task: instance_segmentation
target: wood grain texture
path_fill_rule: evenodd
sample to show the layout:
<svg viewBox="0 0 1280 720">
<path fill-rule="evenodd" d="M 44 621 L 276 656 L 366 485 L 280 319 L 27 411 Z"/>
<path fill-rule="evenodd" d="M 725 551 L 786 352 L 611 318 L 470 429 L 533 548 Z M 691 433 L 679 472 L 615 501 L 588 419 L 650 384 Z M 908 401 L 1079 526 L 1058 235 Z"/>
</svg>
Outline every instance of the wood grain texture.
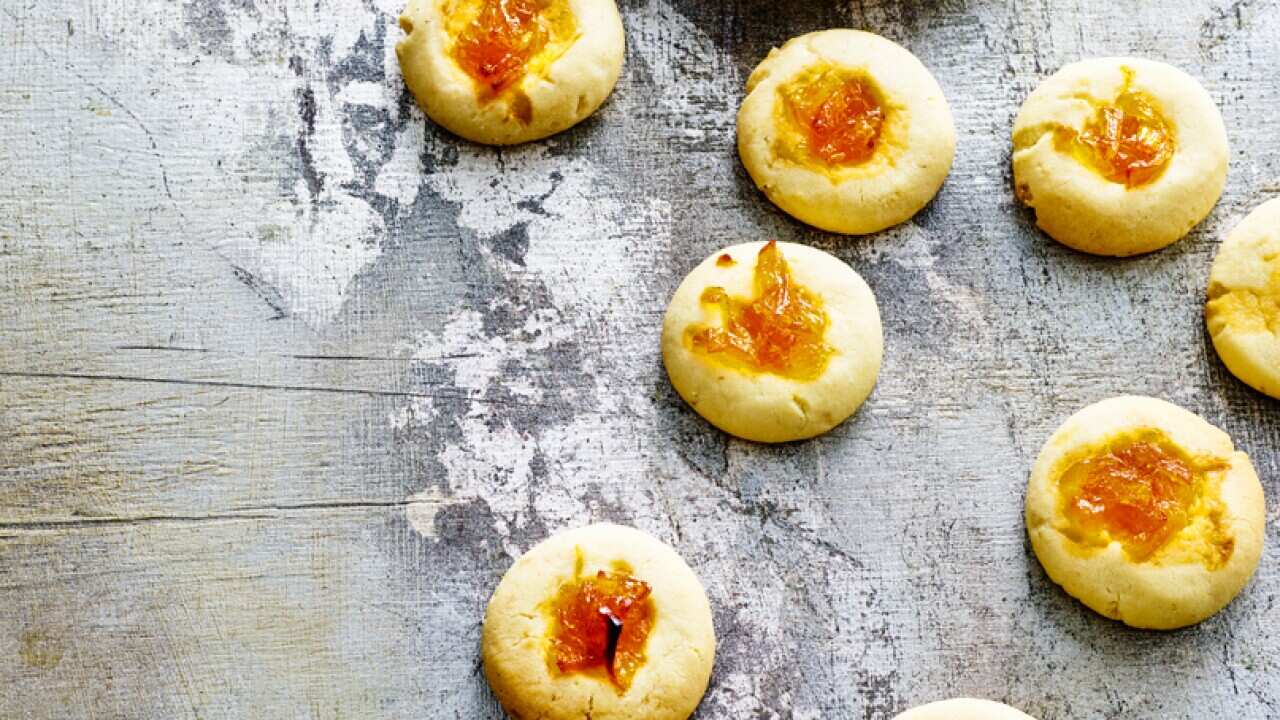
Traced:
<svg viewBox="0 0 1280 720">
<path fill-rule="evenodd" d="M 1280 4 L 1273 2 L 810 2 L 626 0 L 627 65 L 614 97 L 587 123 L 545 142 L 501 151 L 462 143 L 427 122 L 404 90 L 393 52 L 400 1 L 126 0 L 0 0 L 0 608 L 0 718 L 500 718 L 478 668 L 479 619 L 487 596 L 514 557 L 551 532 L 597 519 L 634 523 L 674 544 L 706 582 L 721 639 L 714 678 L 698 718 L 881 718 L 926 700 L 966 694 L 1008 701 L 1042 719 L 1280 717 L 1279 556 L 1280 406 L 1240 385 L 1217 360 L 1202 328 L 1201 301 L 1218 239 L 1252 207 L 1280 193 Z M 1268 495 L 1268 545 L 1254 583 L 1224 612 L 1194 629 L 1162 634 L 1132 631 L 1093 614 L 1055 588 L 1030 554 L 1020 514 L 1029 465 L 1052 428 L 1083 404 L 1125 391 L 1159 395 L 1206 416 L 1253 456 Z M 854 419 L 814 442 L 767 448 L 729 439 L 702 422 L 670 390 L 658 357 L 659 318 L 682 274 L 721 245 L 771 237 L 814 244 L 851 263 L 879 295 L 888 349 L 878 389 Z M 746 75 L 772 45 L 832 25 L 868 28 L 905 44 L 935 72 L 953 107 L 960 138 L 954 171 L 935 202 L 907 225 L 862 240 L 825 235 L 791 222 L 759 196 L 735 158 L 732 124 Z M 1207 221 L 1180 244 L 1126 262 L 1084 257 L 1048 241 L 1009 193 L 1009 130 L 1019 102 L 1042 77 L 1075 58 L 1121 53 L 1166 59 L 1201 79 L 1223 110 L 1233 151 L 1226 194 Z"/>
</svg>

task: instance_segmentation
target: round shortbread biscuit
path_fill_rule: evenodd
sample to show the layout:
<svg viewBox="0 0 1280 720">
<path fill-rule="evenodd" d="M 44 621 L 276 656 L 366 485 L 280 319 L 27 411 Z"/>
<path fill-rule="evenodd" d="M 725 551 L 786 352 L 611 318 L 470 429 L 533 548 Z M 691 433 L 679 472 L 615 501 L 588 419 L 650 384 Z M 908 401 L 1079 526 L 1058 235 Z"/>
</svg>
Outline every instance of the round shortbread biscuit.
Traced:
<svg viewBox="0 0 1280 720">
<path fill-rule="evenodd" d="M 1239 379 L 1261 392 L 1274 398 L 1280 398 L 1280 199 L 1273 199 L 1261 205 L 1243 219 L 1229 235 L 1218 251 L 1209 277 L 1206 322 L 1216 350 L 1226 367 Z"/>
<path fill-rule="evenodd" d="M 1026 498 L 1026 524 L 1034 551 L 1052 581 L 1096 612 L 1138 628 L 1173 629 L 1200 622 L 1222 609 L 1244 588 L 1259 563 L 1264 539 L 1265 505 L 1262 487 L 1247 454 L 1234 448 L 1230 437 L 1197 415 L 1159 399 L 1125 395 L 1095 403 L 1070 416 L 1045 444 L 1031 472 Z M 1156 546 L 1153 553 L 1139 560 L 1127 554 L 1120 540 L 1108 535 L 1089 541 L 1066 515 L 1066 498 L 1062 491 L 1064 474 L 1076 463 L 1093 458 L 1117 442 L 1155 436 L 1176 450 L 1203 480 L 1186 514 L 1187 523 Z"/>
<path fill-rule="evenodd" d="M 1025 99 L 1013 126 L 1013 171 L 1016 196 L 1035 212 L 1037 225 L 1056 241 L 1080 251 L 1106 256 L 1127 256 L 1159 250 L 1183 237 L 1210 212 L 1223 190 L 1228 166 L 1228 143 L 1222 117 L 1209 94 L 1195 79 L 1169 64 L 1137 58 L 1100 58 L 1071 63 L 1046 79 Z M 1081 158 L 1072 142 L 1109 105 L 1126 93 L 1137 94 L 1162 118 L 1173 142 L 1172 153 L 1154 176 L 1134 184 L 1109 178 Z"/>
<path fill-rule="evenodd" d="M 883 354 L 883 336 L 878 308 L 872 291 L 855 271 L 836 257 L 811 247 L 788 243 L 777 243 L 796 283 L 817 295 L 828 318 L 823 340 L 833 351 L 820 377 L 804 380 L 734 367 L 694 349 L 687 333 L 691 327 L 724 327 L 721 315 L 702 301 L 702 293 L 709 287 L 723 288 L 730 296 L 745 298 L 754 296 L 756 263 L 766 243 L 755 242 L 728 247 L 713 254 L 688 274 L 674 294 L 665 315 L 662 334 L 663 360 L 674 388 L 700 415 L 722 430 L 745 439 L 762 442 L 781 442 L 809 438 L 827 431 L 853 414 L 869 395 L 875 385 Z M 731 265 L 720 264 L 723 256 L 733 259 Z"/>
<path fill-rule="evenodd" d="M 505 574 L 487 605 L 482 632 L 482 656 L 485 675 L 502 706 L 514 717 L 550 720 L 579 720 L 584 717 L 618 720 L 683 720 L 693 713 L 706 689 L 714 661 L 716 643 L 710 606 L 701 583 L 676 551 L 653 536 L 632 528 L 609 524 L 596 524 L 555 534 L 523 554 Z M 619 690 L 603 674 L 559 671 L 551 654 L 555 614 L 552 605 L 561 587 L 580 576 L 613 569 L 624 563 L 630 575 L 650 585 L 654 620 L 644 646 L 645 662 L 639 666 L 626 691 Z"/>
<path fill-rule="evenodd" d="M 906 221 L 927 204 L 938 192 L 950 169 L 954 155 L 955 131 L 949 107 L 936 80 L 917 58 L 901 46 L 876 34 L 846 29 L 832 29 L 796 37 L 770 53 L 749 76 L 746 96 L 737 115 L 738 147 L 742 162 L 758 187 L 781 209 L 803 222 L 828 231 L 849 234 L 868 234 Z M 793 132 L 783 92 L 805 74 L 824 68 L 860 76 L 873 88 L 883 110 L 883 124 L 872 154 L 863 162 L 850 165 L 831 164 L 811 154 L 791 152 Z"/>
<path fill-rule="evenodd" d="M 987 700 L 967 698 L 957 698 L 927 704 L 910 709 L 896 716 L 894 720 L 1035 720 L 1030 716 L 1005 704 Z"/>
<path fill-rule="evenodd" d="M 410 0 L 399 21 L 407 36 L 395 46 L 406 83 L 425 113 L 434 121 L 463 138 L 480 143 L 502 145 L 533 141 L 565 130 L 592 114 L 609 97 L 622 69 L 625 41 L 622 23 L 614 0 L 549 0 L 543 15 L 550 18 L 547 45 L 527 61 L 523 75 L 494 95 L 462 68 L 454 53 L 458 38 L 486 2 L 500 2 L 506 0 Z"/>
</svg>

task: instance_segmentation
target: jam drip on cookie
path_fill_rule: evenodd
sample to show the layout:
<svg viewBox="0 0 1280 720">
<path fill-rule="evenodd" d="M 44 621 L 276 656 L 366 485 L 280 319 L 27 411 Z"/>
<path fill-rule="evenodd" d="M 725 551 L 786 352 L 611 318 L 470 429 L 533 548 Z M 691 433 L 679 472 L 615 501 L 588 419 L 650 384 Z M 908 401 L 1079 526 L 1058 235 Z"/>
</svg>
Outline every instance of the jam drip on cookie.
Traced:
<svg viewBox="0 0 1280 720">
<path fill-rule="evenodd" d="M 557 0 L 473 0 L 463 6 L 475 13 L 456 38 L 453 50 L 454 59 L 475 81 L 483 97 L 490 98 L 497 96 L 524 76 L 532 60 L 555 39 L 557 22 L 563 23 L 567 9 L 554 7 Z"/>
<path fill-rule="evenodd" d="M 722 317 L 722 327 L 693 326 L 687 330 L 687 338 L 695 351 L 718 359 L 732 366 L 802 380 L 816 379 L 824 370 L 832 351 L 823 340 L 829 321 L 818 297 L 795 281 L 776 241 L 770 241 L 759 253 L 754 273 L 755 297 L 747 299 L 733 298 L 722 287 L 707 287 L 701 297 L 701 302 L 718 307 Z"/>
<path fill-rule="evenodd" d="M 590 576 L 578 577 L 562 586 L 554 602 L 554 629 L 552 635 L 552 650 L 555 666 L 561 673 L 603 671 L 618 690 L 625 692 L 630 686 L 635 673 L 645 661 L 644 647 L 653 624 L 654 616 L 650 585 L 621 570 L 602 571 Z"/>
<path fill-rule="evenodd" d="M 885 111 L 876 91 L 866 77 L 833 68 L 823 68 L 805 75 L 782 88 L 782 96 L 791 117 L 803 132 L 803 142 L 812 158 L 832 166 L 858 165 L 874 156 L 885 119 Z"/>
<path fill-rule="evenodd" d="M 1134 188 L 1152 181 L 1165 169 L 1175 150 L 1174 134 L 1171 126 L 1158 111 L 1150 97 L 1130 88 L 1132 73 L 1127 71 L 1125 85 L 1118 97 L 1112 102 L 1099 106 L 1094 117 L 1089 120 L 1079 132 L 1063 129 L 1058 136 L 1060 144 L 1069 146 L 1077 158 L 1093 168 L 1108 180 Z"/>
<path fill-rule="evenodd" d="M 1118 442 L 1070 466 L 1061 477 L 1065 516 L 1075 531 L 1085 537 L 1120 542 L 1130 559 L 1139 562 L 1145 561 L 1191 523 L 1196 506 L 1204 493 L 1205 480 L 1201 471 L 1163 436 L 1144 436 Z"/>
</svg>

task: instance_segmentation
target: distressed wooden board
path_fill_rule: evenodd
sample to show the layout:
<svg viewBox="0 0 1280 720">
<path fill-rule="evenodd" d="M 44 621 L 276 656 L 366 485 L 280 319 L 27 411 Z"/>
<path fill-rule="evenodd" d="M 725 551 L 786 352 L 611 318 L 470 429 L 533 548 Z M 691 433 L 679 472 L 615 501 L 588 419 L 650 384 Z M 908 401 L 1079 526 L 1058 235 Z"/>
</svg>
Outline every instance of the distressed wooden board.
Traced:
<svg viewBox="0 0 1280 720">
<path fill-rule="evenodd" d="M 1280 5 L 1274 2 L 802 2 L 624 1 L 630 51 L 615 97 L 583 126 L 534 146 L 494 151 L 460 142 L 428 124 L 404 91 L 393 53 L 400 0 L 269 2 L 262 0 L 0 0 L 0 718 L 500 717 L 478 669 L 479 618 L 489 592 L 515 556 L 552 531 L 598 519 L 632 523 L 673 542 L 706 582 L 721 639 L 714 679 L 698 718 L 884 718 L 922 701 L 967 694 L 1007 700 L 1044 719 L 1280 716 L 1280 633 L 1276 629 L 1280 406 L 1242 387 L 1217 361 L 1201 327 L 1201 295 L 1218 238 L 1250 208 L 1280 192 Z M 1196 628 L 1169 634 L 1134 632 L 1088 612 L 1052 586 L 1029 553 L 1020 514 L 1027 468 L 1048 432 L 1081 405 L 1122 391 L 1161 395 L 1207 416 L 1252 454 L 1269 496 L 1269 544 L 1255 581 L 1226 611 Z M 667 384 L 657 353 L 658 324 L 667 298 L 686 270 L 720 245 L 769 237 L 812 243 L 845 258 L 878 292 L 888 350 L 878 389 L 856 418 L 821 439 L 775 449 L 726 439 L 683 406 Z M 1048 72 L 1078 57 L 1129 53 L 1167 59 L 1202 79 L 1223 110 L 1234 152 L 1226 194 L 1208 220 L 1182 243 L 1149 257 L 1114 262 L 1069 253 L 1038 234 L 1008 193 L 1008 131 L 1019 100 Z M 733 152 L 733 118 L 746 74 L 770 47 L 802 32 L 833 26 L 866 27 L 906 44 L 935 72 L 950 99 L 961 137 L 954 171 L 937 200 L 911 223 L 871 238 L 841 238 L 811 231 L 778 214 L 751 186 Z"/>
</svg>

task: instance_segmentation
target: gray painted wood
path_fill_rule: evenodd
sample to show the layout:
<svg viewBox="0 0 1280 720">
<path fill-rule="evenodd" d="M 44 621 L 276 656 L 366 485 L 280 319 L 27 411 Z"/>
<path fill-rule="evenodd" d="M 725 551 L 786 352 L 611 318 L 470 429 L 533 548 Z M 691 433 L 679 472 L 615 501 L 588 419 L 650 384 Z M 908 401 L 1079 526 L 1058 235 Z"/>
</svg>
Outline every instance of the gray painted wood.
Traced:
<svg viewBox="0 0 1280 720">
<path fill-rule="evenodd" d="M 1280 5 L 1274 2 L 796 2 L 636 0 L 623 3 L 630 43 L 625 74 L 612 100 L 588 123 L 549 141 L 506 151 L 468 145 L 429 125 L 404 91 L 393 53 L 400 0 L 353 2 L 3 0 L 0 4 L 0 584 L 0 716 L 32 718 L 499 717 L 478 669 L 479 619 L 487 596 L 513 558 L 552 531 L 598 519 L 633 523 L 675 544 L 707 584 L 721 643 L 701 718 L 886 718 L 913 704 L 958 694 L 1004 699 L 1043 719 L 1280 716 L 1279 547 L 1280 407 L 1236 382 L 1216 359 L 1200 324 L 1203 287 L 1219 237 L 1250 208 L 1280 192 Z M 1207 416 L 1252 454 L 1269 496 L 1269 545 L 1254 583 L 1225 612 L 1193 629 L 1165 634 L 1132 631 L 1094 615 L 1053 587 L 1029 553 L 1020 514 L 1025 474 L 1043 439 L 1069 412 L 1122 391 L 1160 395 Z M 685 271 L 720 245 L 770 237 L 815 244 L 850 262 L 879 294 L 888 350 L 878 389 L 855 419 L 814 442 L 767 448 L 725 438 L 679 402 L 661 371 L 656 338 L 666 300 Z M 1008 192 L 1008 131 L 1019 101 L 1046 73 L 1075 58 L 1127 52 L 1171 61 L 1202 79 L 1223 110 L 1234 152 L 1226 194 L 1209 219 L 1181 244 L 1151 256 L 1119 262 L 1075 255 L 1042 237 Z M 770 47 L 798 33 L 833 26 L 866 27 L 906 44 L 938 75 L 961 134 L 955 169 L 936 201 L 908 225 L 862 240 L 823 235 L 784 218 L 752 188 L 733 152 L 733 117 L 746 74 Z"/>
</svg>

